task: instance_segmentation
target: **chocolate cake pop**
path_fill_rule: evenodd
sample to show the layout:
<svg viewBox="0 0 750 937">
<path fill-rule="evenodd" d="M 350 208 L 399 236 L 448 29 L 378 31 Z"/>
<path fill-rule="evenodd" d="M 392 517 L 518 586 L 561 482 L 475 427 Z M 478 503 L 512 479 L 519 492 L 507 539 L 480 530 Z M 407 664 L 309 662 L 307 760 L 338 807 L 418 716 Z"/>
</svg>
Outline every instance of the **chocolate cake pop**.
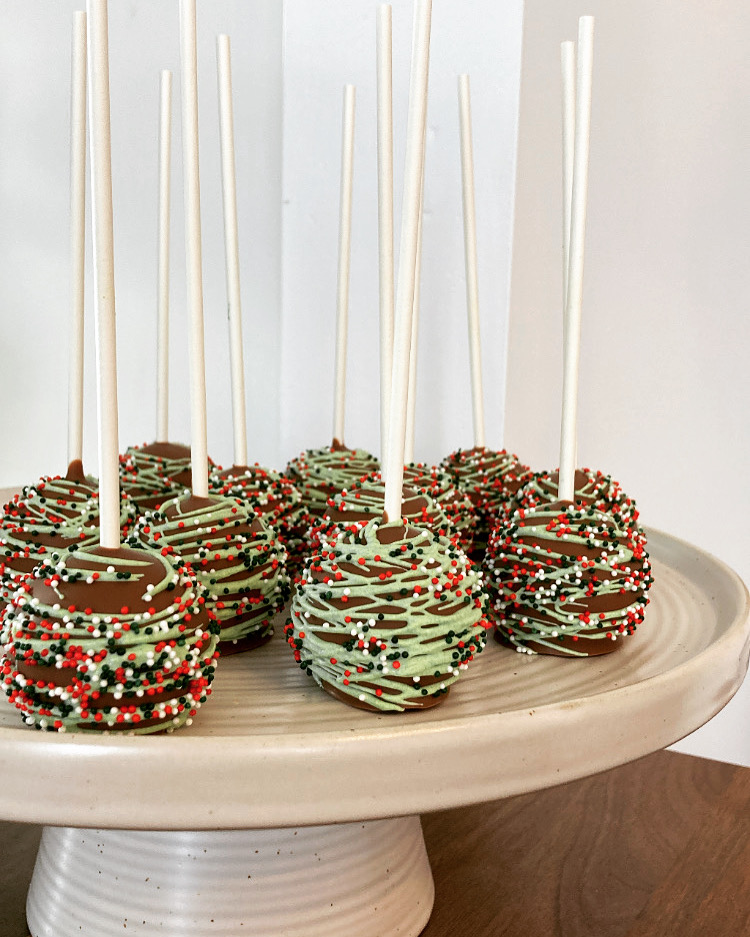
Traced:
<svg viewBox="0 0 750 937">
<path fill-rule="evenodd" d="M 286 471 L 287 475 L 302 494 L 303 502 L 314 519 L 322 517 L 329 499 L 363 476 L 379 469 L 379 464 L 376 457 L 360 449 L 352 450 L 334 441 L 332 445 L 320 449 L 308 450 L 289 462 Z"/>
<path fill-rule="evenodd" d="M 302 495 L 287 477 L 270 469 L 263 468 L 257 464 L 250 466 L 237 466 L 212 472 L 209 478 L 209 487 L 212 492 L 243 501 L 255 515 L 262 518 L 278 531 L 279 537 L 287 552 L 287 569 L 290 574 L 301 565 L 306 548 L 306 538 L 310 525 L 310 517 L 302 501 Z"/>
<path fill-rule="evenodd" d="M 504 450 L 496 451 L 481 446 L 468 450 L 458 450 L 444 459 L 440 465 L 453 479 L 457 487 L 471 498 L 477 516 L 477 520 L 471 556 L 479 562 L 483 558 L 490 532 L 496 526 L 498 519 L 506 515 L 511 501 L 520 486 L 531 477 L 530 469 L 519 461 L 517 456 Z"/>
<path fill-rule="evenodd" d="M 425 529 L 396 522 L 384 524 L 377 517 L 357 531 L 345 531 L 332 547 L 324 547 L 308 560 L 295 595 L 285 633 L 298 664 L 324 689 L 347 704 L 370 711 L 400 711 L 426 708 L 441 702 L 460 673 L 485 646 L 487 597 L 482 587 L 482 575 L 455 544 Z"/>
<path fill-rule="evenodd" d="M 558 501 L 542 504 L 529 511 L 517 510 L 506 528 L 497 528 L 491 537 L 485 565 L 488 581 L 494 591 L 493 604 L 496 615 L 496 639 L 520 651 L 577 657 L 606 654 L 622 646 L 619 638 L 632 634 L 643 619 L 648 590 L 652 582 L 649 559 L 638 531 L 621 526 L 619 518 L 598 508 Z"/>
<path fill-rule="evenodd" d="M 331 498 L 319 525 L 313 527 L 310 533 L 311 548 L 317 550 L 322 542 L 333 543 L 342 531 L 362 528 L 373 518 L 382 518 L 385 499 L 385 487 L 380 473 L 376 472 L 365 476 Z M 401 517 L 412 526 L 426 527 L 434 533 L 452 540 L 457 538 L 457 532 L 439 505 L 424 490 L 403 486 Z"/>
<path fill-rule="evenodd" d="M 99 507 L 97 479 L 85 476 L 79 460 L 71 464 L 65 477 L 59 476 L 44 477 L 32 485 L 27 486 L 8 503 L 4 505 L 0 522 L 0 604 L 7 600 L 18 582 L 54 550 L 61 550 L 74 544 L 89 545 L 99 540 Z M 120 511 L 120 525 L 126 530 L 135 522 L 137 515 L 135 504 L 121 492 Z"/>
<path fill-rule="evenodd" d="M 139 522 L 135 535 L 190 562 L 207 593 L 207 605 L 215 613 L 220 629 L 220 650 L 223 654 L 249 650 L 265 642 L 273 634 L 272 617 L 282 608 L 289 596 L 289 580 L 284 567 L 286 553 L 274 528 L 254 515 L 237 499 L 221 496 L 202 498 L 191 495 L 180 499 L 173 499 Z"/>
<path fill-rule="evenodd" d="M 214 674 L 218 628 L 212 613 L 206 610 L 204 590 L 186 563 L 151 549 L 107 549 L 94 545 L 53 552 L 26 578 L 5 610 L 3 621 L 4 656 L 2 675 L 4 691 L 28 724 L 50 731 L 123 730 L 141 734 L 172 730 L 189 723 L 209 694 Z"/>
<path fill-rule="evenodd" d="M 132 499 L 142 513 L 157 508 L 166 501 L 184 493 L 192 485 L 191 458 L 191 448 L 182 444 L 167 442 L 155 442 L 138 446 L 131 446 L 120 457 L 120 486 Z M 209 470 L 215 464 L 209 459 Z"/>
<path fill-rule="evenodd" d="M 455 485 L 450 475 L 436 466 L 431 466 L 424 463 L 411 463 L 404 467 L 404 483 L 425 493 L 440 506 L 451 524 L 458 531 L 461 548 L 468 553 L 472 547 L 477 518 L 471 499 Z"/>
<path fill-rule="evenodd" d="M 637 526 L 639 514 L 634 501 L 623 490 L 619 482 L 599 471 L 584 468 L 574 471 L 575 504 L 593 505 L 602 510 L 613 514 L 622 526 L 633 527 Z M 559 471 L 534 473 L 531 477 L 518 491 L 509 508 L 509 516 L 519 507 L 527 511 L 541 504 L 550 503 L 558 500 Z"/>
</svg>

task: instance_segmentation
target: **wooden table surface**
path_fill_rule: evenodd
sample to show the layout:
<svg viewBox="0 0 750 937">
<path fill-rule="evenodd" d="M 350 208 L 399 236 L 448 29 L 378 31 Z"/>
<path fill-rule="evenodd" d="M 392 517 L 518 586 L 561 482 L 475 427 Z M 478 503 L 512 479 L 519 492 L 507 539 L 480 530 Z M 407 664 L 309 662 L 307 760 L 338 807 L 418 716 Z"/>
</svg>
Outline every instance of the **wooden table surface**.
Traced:
<svg viewBox="0 0 750 937">
<path fill-rule="evenodd" d="M 669 752 L 660 752 L 610 772 L 542 792 L 426 816 L 422 821 L 436 884 L 435 909 L 423 937 L 693 937 L 739 937 L 750 933 L 750 769 Z M 40 832 L 37 827 L 0 823 L 0 937 L 27 937 L 24 903 Z"/>
</svg>

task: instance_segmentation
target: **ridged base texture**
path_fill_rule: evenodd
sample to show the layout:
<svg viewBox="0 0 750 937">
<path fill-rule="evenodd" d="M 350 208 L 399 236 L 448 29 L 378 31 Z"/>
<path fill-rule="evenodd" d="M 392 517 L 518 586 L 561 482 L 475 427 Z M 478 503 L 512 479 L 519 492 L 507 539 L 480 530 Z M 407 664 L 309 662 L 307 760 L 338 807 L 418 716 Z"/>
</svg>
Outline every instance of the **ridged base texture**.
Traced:
<svg viewBox="0 0 750 937">
<path fill-rule="evenodd" d="M 32 937 L 104 937 L 127 935 L 171 937 L 238 937 L 416 937 L 426 925 L 433 906 L 434 887 L 418 817 L 291 829 L 197 832 L 152 832 L 45 827 L 27 901 L 27 918 Z"/>
</svg>

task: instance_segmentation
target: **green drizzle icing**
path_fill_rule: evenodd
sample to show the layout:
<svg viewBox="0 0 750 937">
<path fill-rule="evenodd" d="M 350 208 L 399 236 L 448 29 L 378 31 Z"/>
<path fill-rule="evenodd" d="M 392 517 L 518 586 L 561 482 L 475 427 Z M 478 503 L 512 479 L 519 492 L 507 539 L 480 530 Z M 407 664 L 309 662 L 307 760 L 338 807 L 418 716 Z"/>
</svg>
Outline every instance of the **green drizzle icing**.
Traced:
<svg viewBox="0 0 750 937">
<path fill-rule="evenodd" d="M 313 517 L 322 517 L 329 498 L 333 496 L 361 477 L 379 469 L 378 459 L 361 449 L 352 450 L 344 448 L 335 448 L 330 446 L 314 450 L 308 450 L 289 462 L 286 473 L 301 492 L 305 503 Z"/>
<path fill-rule="evenodd" d="M 85 484 L 58 476 L 42 478 L 34 484 L 27 486 L 8 503 L 3 506 L 0 528 L 0 576 L 3 586 L 3 598 L 7 598 L 19 579 L 47 557 L 52 550 L 64 549 L 72 544 L 88 546 L 98 542 L 100 537 L 98 483 L 94 478 Z M 138 515 L 133 501 L 121 492 L 120 511 L 120 526 L 126 527 L 133 523 Z"/>
<path fill-rule="evenodd" d="M 252 517 L 240 500 L 231 497 L 211 496 L 211 503 L 192 510 L 185 509 L 185 500 L 177 498 L 164 503 L 160 511 L 149 514 L 139 522 L 135 536 L 159 546 L 167 546 L 190 563 L 208 594 L 208 604 L 218 618 L 222 643 L 237 641 L 250 635 L 272 634 L 271 619 L 285 604 L 289 596 L 289 578 L 285 571 L 286 552 L 273 528 L 260 518 Z"/>
<path fill-rule="evenodd" d="M 528 643 L 575 657 L 589 656 L 574 646 L 578 638 L 609 640 L 633 633 L 642 620 L 647 602 L 646 594 L 652 582 L 650 562 L 641 537 L 621 525 L 616 517 L 595 507 L 559 503 L 539 506 L 528 513 L 522 510 L 514 513 L 510 526 L 492 537 L 485 567 L 495 592 L 493 603 L 497 617 L 496 626 L 498 635 L 506 643 L 520 651 L 535 653 Z"/>
<path fill-rule="evenodd" d="M 73 548 L 52 556 L 51 561 L 38 567 L 27 582 L 42 580 L 52 588 L 60 601 L 49 604 L 31 596 L 25 588 L 20 588 L 5 611 L 2 636 L 4 648 L 3 676 L 6 695 L 22 713 L 25 722 L 43 730 L 71 731 L 112 728 L 138 734 L 171 731 L 187 723 L 209 694 L 214 675 L 218 626 L 201 611 L 206 594 L 188 568 L 154 550 L 140 548 L 163 567 L 163 577 L 145 590 L 138 609 L 113 614 L 69 608 L 65 598 L 67 584 L 87 581 L 95 591 L 124 578 L 140 579 L 148 564 L 135 559 L 112 558 L 84 548 Z M 38 679 L 29 679 L 17 670 L 20 663 L 39 671 Z M 50 688 L 46 670 L 65 678 L 60 685 Z M 113 695 L 112 705 L 97 705 L 97 695 Z M 159 701 L 156 692 L 170 697 Z"/>
<path fill-rule="evenodd" d="M 423 528 L 405 528 L 396 522 L 384 525 L 374 518 L 361 531 L 342 533 L 335 545 L 309 558 L 294 597 L 285 633 L 299 666 L 323 686 L 327 685 L 371 709 L 397 712 L 421 707 L 424 697 L 443 694 L 485 645 L 487 597 L 482 587 L 482 576 L 457 546 Z M 399 528 L 401 534 L 393 543 L 381 543 L 377 533 Z"/>
<path fill-rule="evenodd" d="M 302 495 L 287 477 L 282 474 L 256 464 L 238 470 L 238 474 L 214 472 L 209 476 L 209 488 L 212 492 L 243 501 L 256 516 L 266 519 L 270 525 L 276 528 L 288 554 L 287 567 L 299 566 L 306 548 L 306 537 L 310 524 L 309 514 L 303 503 Z"/>
</svg>

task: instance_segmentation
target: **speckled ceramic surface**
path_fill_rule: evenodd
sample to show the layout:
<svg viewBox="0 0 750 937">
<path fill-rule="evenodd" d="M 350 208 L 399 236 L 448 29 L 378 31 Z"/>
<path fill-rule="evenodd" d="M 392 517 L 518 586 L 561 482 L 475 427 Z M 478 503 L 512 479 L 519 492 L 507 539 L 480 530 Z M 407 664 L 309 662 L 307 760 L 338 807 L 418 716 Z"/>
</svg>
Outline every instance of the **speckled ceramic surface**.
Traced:
<svg viewBox="0 0 750 937">
<path fill-rule="evenodd" d="M 7 704 L 0 704 L 0 817 L 75 826 L 145 829 L 234 829 L 317 824 L 411 814 L 512 795 L 604 770 L 670 744 L 708 720 L 733 696 L 746 671 L 750 652 L 747 590 L 733 571 L 699 549 L 657 531 L 648 533 L 655 580 L 645 624 L 616 654 L 586 660 L 528 657 L 490 643 L 440 706 L 426 712 L 378 715 L 352 710 L 328 696 L 297 668 L 279 633 L 264 648 L 221 661 L 213 695 L 191 727 L 168 737 L 133 738 L 39 733 L 25 728 Z"/>
</svg>

